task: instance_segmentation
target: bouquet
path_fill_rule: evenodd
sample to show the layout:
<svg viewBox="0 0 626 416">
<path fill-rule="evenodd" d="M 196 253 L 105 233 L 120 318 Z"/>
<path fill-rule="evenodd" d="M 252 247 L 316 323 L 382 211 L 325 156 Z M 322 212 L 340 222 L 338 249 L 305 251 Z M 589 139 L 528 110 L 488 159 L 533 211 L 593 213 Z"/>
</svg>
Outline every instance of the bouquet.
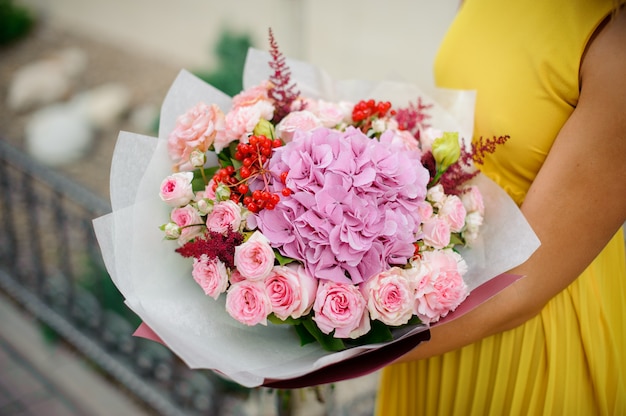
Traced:
<svg viewBox="0 0 626 416">
<path fill-rule="evenodd" d="M 163 105 L 159 141 L 121 134 L 112 167 L 112 214 L 94 222 L 110 273 L 131 307 L 153 331 L 148 335 L 165 343 L 192 367 L 211 368 L 244 385 L 280 385 L 297 379 L 302 386 L 369 373 L 404 353 L 428 336 L 428 326 L 450 319 L 479 303 L 516 278 L 499 274 L 522 262 L 537 246 L 536 238 L 511 200 L 472 167 L 475 162 L 507 138 L 495 138 L 472 148 L 461 141 L 472 129 L 459 124 L 434 101 L 409 86 L 393 83 L 373 86 L 362 82 L 333 83 L 324 73 L 306 64 L 285 60 L 270 33 L 271 54 L 250 50 L 246 70 L 246 88 L 232 99 L 182 71 Z"/>
</svg>

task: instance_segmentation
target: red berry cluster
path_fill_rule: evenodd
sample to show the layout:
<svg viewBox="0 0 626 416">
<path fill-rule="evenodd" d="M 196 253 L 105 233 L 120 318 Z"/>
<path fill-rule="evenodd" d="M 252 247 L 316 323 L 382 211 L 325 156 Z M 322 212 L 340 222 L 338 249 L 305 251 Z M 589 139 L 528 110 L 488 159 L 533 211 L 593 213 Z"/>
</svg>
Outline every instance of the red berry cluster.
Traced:
<svg viewBox="0 0 626 416">
<path fill-rule="evenodd" d="M 372 99 L 366 101 L 362 100 L 355 105 L 352 112 L 352 117 L 353 121 L 357 123 L 366 120 L 370 119 L 372 117 L 376 117 L 381 118 L 385 117 L 391 108 L 391 104 L 389 101 L 381 102 L 383 101 L 377 102 Z M 395 115 L 395 112 L 391 110 L 391 115 Z"/>
<path fill-rule="evenodd" d="M 250 212 L 256 213 L 263 209 L 274 209 L 281 197 L 276 193 L 272 193 L 267 190 L 268 183 L 267 178 L 268 173 L 265 169 L 265 165 L 271 156 L 274 148 L 282 146 L 281 140 L 277 139 L 272 140 L 262 135 L 254 135 L 249 138 L 248 143 L 238 143 L 233 159 L 240 161 L 241 165 L 238 170 L 231 166 L 227 166 L 218 170 L 214 177 L 213 189 L 216 190 L 219 183 L 229 186 L 231 192 L 230 199 L 236 202 L 242 202 Z M 256 190 L 249 193 L 248 181 L 257 177 L 263 175 L 266 190 Z M 280 177 L 284 184 L 286 177 L 286 171 Z M 286 189 L 281 193 L 286 196 L 291 193 Z"/>
</svg>

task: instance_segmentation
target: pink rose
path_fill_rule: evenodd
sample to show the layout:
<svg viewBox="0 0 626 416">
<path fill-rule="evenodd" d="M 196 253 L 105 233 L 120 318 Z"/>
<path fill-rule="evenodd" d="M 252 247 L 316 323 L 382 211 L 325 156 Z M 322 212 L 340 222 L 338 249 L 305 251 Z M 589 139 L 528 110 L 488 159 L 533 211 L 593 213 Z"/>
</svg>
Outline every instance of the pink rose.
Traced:
<svg viewBox="0 0 626 416">
<path fill-rule="evenodd" d="M 160 186 L 160 198 L 169 205 L 177 207 L 187 205 L 194 197 L 192 186 L 193 174 L 192 172 L 179 172 L 169 176 L 163 180 Z"/>
<path fill-rule="evenodd" d="M 216 181 L 215 183 L 215 178 L 212 178 L 207 185 L 206 185 L 204 190 L 196 193 L 196 201 L 199 201 L 201 199 L 215 200 L 216 198 L 216 194 L 214 189 L 213 191 L 213 185 L 217 185 Z"/>
<path fill-rule="evenodd" d="M 457 195 L 448 195 L 443 201 L 441 207 L 438 212 L 438 216 L 446 220 L 450 226 L 450 232 L 460 232 L 463 228 L 465 224 L 465 219 L 467 213 L 462 201 Z"/>
<path fill-rule="evenodd" d="M 307 100 L 305 108 L 316 116 L 317 118 L 324 127 L 332 128 L 342 123 L 348 118 L 349 114 L 346 110 L 346 106 L 340 103 L 330 102 L 322 100 Z M 350 107 L 350 113 L 352 108 Z"/>
<path fill-rule="evenodd" d="M 455 309 L 470 293 L 462 277 L 467 272 L 467 265 L 459 254 L 450 249 L 421 252 L 421 257 L 413 262 L 413 268 L 407 271 L 415 274 L 416 282 L 415 314 L 424 322 L 435 322 Z"/>
<path fill-rule="evenodd" d="M 435 216 L 425 220 L 422 225 L 423 239 L 424 243 L 429 246 L 438 249 L 442 249 L 448 246 L 450 243 L 451 232 L 449 223 L 445 220 L 435 215 Z"/>
<path fill-rule="evenodd" d="M 304 110 L 302 111 L 295 111 L 288 114 L 276 127 L 276 135 L 285 142 L 291 141 L 296 131 L 310 131 L 323 125 L 316 115 L 309 111 Z"/>
<path fill-rule="evenodd" d="M 443 136 L 443 131 L 430 127 L 428 127 L 420 132 L 420 141 L 422 152 L 426 153 L 432 150 L 432 144 L 434 140 Z"/>
<path fill-rule="evenodd" d="M 462 236 L 465 240 L 466 245 L 469 246 L 473 245 L 479 237 L 479 232 L 481 227 L 483 223 L 483 216 L 477 211 L 469 213 L 466 217 L 466 221 L 464 230 L 462 232 Z"/>
<path fill-rule="evenodd" d="M 484 202 L 482 194 L 477 186 L 468 186 L 461 194 L 461 199 L 468 213 L 477 212 L 482 216 L 484 215 Z"/>
<path fill-rule="evenodd" d="M 422 201 L 419 205 L 417 209 L 418 214 L 419 214 L 422 221 L 422 222 L 432 217 L 434 214 L 432 205 L 428 202 L 426 201 Z"/>
<path fill-rule="evenodd" d="M 274 112 L 274 107 L 271 102 L 264 100 L 259 100 L 252 105 L 246 106 L 235 107 L 225 116 L 225 129 L 219 132 L 215 138 L 214 147 L 217 154 L 230 143 L 237 140 L 247 141 L 248 134 L 252 132 L 261 119 L 271 120 Z"/>
<path fill-rule="evenodd" d="M 212 212 L 207 217 L 206 226 L 211 231 L 219 233 L 225 233 L 230 230 L 233 231 L 237 231 L 241 224 L 242 219 L 241 212 L 241 207 L 236 203 L 230 200 L 223 201 L 215 205 Z"/>
<path fill-rule="evenodd" d="M 208 105 L 201 102 L 177 118 L 174 130 L 169 134 L 168 141 L 168 149 L 170 156 L 176 163 L 177 168 L 181 170 L 190 170 L 193 168 L 189 161 L 192 151 L 197 150 L 203 153 L 207 151 L 213 142 L 217 133 L 224 129 L 224 114 L 216 104 Z"/>
<path fill-rule="evenodd" d="M 249 326 L 260 324 L 267 325 L 267 317 L 271 312 L 271 305 L 270 300 L 265 291 L 265 287 L 262 281 L 255 281 L 246 280 L 232 284 L 227 293 L 225 306 L 227 311 L 233 318 L 242 323 Z"/>
<path fill-rule="evenodd" d="M 438 184 L 428 189 L 426 199 L 431 202 L 437 207 L 442 203 L 446 196 L 443 186 L 440 184 Z"/>
<path fill-rule="evenodd" d="M 279 319 L 284 320 L 291 316 L 295 319 L 307 314 L 310 310 L 314 302 L 318 284 L 318 280 L 307 273 L 305 269 L 301 265 L 291 264 L 286 266 L 280 266 L 274 267 L 271 273 L 265 280 L 266 293 L 268 294 L 272 307 L 272 311 Z"/>
<path fill-rule="evenodd" d="M 225 266 L 218 258 L 209 258 L 205 253 L 199 258 L 194 258 L 192 272 L 192 276 L 197 283 L 201 286 L 205 294 L 215 299 L 217 299 L 221 293 L 225 292 L 228 286 L 228 274 Z"/>
<path fill-rule="evenodd" d="M 414 288 L 414 282 L 404 270 L 398 267 L 393 267 L 374 276 L 361 286 L 361 290 L 367 301 L 367 307 L 369 311 L 371 319 L 377 319 L 390 326 L 398 326 L 407 323 L 413 315 L 415 299 Z"/>
<path fill-rule="evenodd" d="M 242 91 L 236 95 L 232 99 L 232 106 L 235 107 L 249 106 L 254 104 L 259 101 L 269 101 L 268 92 L 269 88 L 271 87 L 271 83 L 268 81 L 264 81 L 259 85 L 252 87 Z"/>
<path fill-rule="evenodd" d="M 181 233 L 178 241 L 181 245 L 200 235 L 203 231 L 204 224 L 199 212 L 195 208 L 190 205 L 185 205 L 187 206 L 173 209 L 170 215 L 172 221 L 181 228 Z"/>
<path fill-rule="evenodd" d="M 274 264 L 275 256 L 267 238 L 256 230 L 248 240 L 235 248 L 234 263 L 239 272 L 247 279 L 256 281 L 264 279 L 270 274 Z"/>
<path fill-rule="evenodd" d="M 319 285 L 313 308 L 315 314 L 313 318 L 321 331 L 326 334 L 330 334 L 334 330 L 334 338 L 356 338 L 367 333 L 371 328 L 367 312 L 365 299 L 356 286 L 352 284 L 340 283 L 329 281 L 325 281 Z"/>
<path fill-rule="evenodd" d="M 240 282 L 245 280 L 247 279 L 243 276 L 241 274 L 237 269 L 233 269 L 232 271 L 231 269 L 230 279 L 230 283 L 232 284 Z"/>
</svg>

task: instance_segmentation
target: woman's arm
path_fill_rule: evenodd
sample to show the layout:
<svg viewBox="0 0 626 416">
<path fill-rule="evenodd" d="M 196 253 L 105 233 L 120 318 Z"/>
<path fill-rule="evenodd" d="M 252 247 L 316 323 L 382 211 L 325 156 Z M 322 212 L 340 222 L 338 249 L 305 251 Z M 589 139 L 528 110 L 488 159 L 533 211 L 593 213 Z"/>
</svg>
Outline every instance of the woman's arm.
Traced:
<svg viewBox="0 0 626 416">
<path fill-rule="evenodd" d="M 437 355 L 472 343 L 490 335 L 514 328 L 539 313 L 548 301 L 575 280 L 593 260 L 626 220 L 626 46 L 626 10 L 622 10 L 593 39 L 583 59 L 580 72 L 581 80 L 581 92 L 578 105 L 558 135 L 546 160 L 531 187 L 521 209 L 542 243 L 530 259 L 510 272 L 525 276 L 486 302 L 462 317 L 431 330 L 431 341 L 421 344 L 398 361 L 408 361 Z"/>
</svg>

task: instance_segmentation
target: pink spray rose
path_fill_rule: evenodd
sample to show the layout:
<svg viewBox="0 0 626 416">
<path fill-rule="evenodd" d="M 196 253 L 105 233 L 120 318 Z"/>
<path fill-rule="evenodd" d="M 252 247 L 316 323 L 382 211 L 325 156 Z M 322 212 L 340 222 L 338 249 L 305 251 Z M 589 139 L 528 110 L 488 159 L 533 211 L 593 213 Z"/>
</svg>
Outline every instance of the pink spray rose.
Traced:
<svg viewBox="0 0 626 416">
<path fill-rule="evenodd" d="M 421 148 L 424 153 L 428 152 L 432 150 L 432 144 L 434 140 L 443 136 L 443 131 L 430 127 L 422 130 L 420 134 L 420 138 Z"/>
<path fill-rule="evenodd" d="M 422 219 L 422 221 L 425 221 L 431 218 L 434 214 L 433 207 L 429 202 L 425 201 L 423 201 L 416 209 Z"/>
<path fill-rule="evenodd" d="M 450 226 L 450 232 L 460 232 L 463 228 L 465 224 L 465 218 L 467 213 L 464 205 L 461 199 L 455 195 L 448 195 L 443 201 L 437 215 L 446 220 Z"/>
<path fill-rule="evenodd" d="M 200 235 L 203 231 L 203 221 L 199 212 L 192 205 L 185 205 L 187 206 L 173 209 L 170 215 L 172 222 L 176 223 L 176 225 L 180 227 L 181 233 L 178 241 L 181 245 Z"/>
<path fill-rule="evenodd" d="M 463 203 L 468 213 L 477 212 L 481 215 L 484 215 L 484 202 L 482 194 L 477 186 L 468 186 L 460 196 Z"/>
<path fill-rule="evenodd" d="M 314 304 L 313 309 L 315 313 L 314 319 L 319 329 L 325 334 L 329 334 L 334 330 L 334 338 L 356 338 L 367 333 L 371 328 L 367 312 L 365 299 L 359 290 L 357 286 L 351 284 L 337 283 L 330 281 L 324 281 L 318 286 L 318 290 Z"/>
<path fill-rule="evenodd" d="M 245 280 L 240 282 L 232 284 L 227 292 L 225 308 L 228 313 L 236 320 L 246 325 L 251 326 L 259 324 L 267 325 L 267 317 L 271 312 L 271 305 L 270 300 L 265 291 L 265 287 L 262 281 L 255 281 Z"/>
<path fill-rule="evenodd" d="M 249 106 L 254 104 L 259 101 L 269 101 L 268 92 L 272 85 L 269 81 L 265 81 L 260 84 L 256 86 L 251 87 L 244 90 L 239 93 L 232 98 L 232 106 L 235 107 Z"/>
<path fill-rule="evenodd" d="M 168 150 L 171 158 L 176 163 L 176 167 L 181 170 L 190 170 L 192 166 L 189 160 L 192 152 L 198 150 L 203 153 L 207 151 L 213 142 L 217 133 L 224 129 L 224 114 L 216 104 L 209 105 L 201 102 L 177 118 L 175 127 L 168 137 Z"/>
<path fill-rule="evenodd" d="M 443 202 L 446 196 L 443 186 L 440 183 L 428 189 L 426 199 L 434 204 L 435 207 L 439 208 Z"/>
<path fill-rule="evenodd" d="M 413 268 L 406 270 L 415 274 L 416 284 L 416 293 L 414 313 L 424 322 L 435 322 L 455 309 L 470 293 L 462 277 L 467 272 L 467 265 L 459 254 L 450 249 L 443 250 L 422 252 L 420 258 L 413 261 Z"/>
<path fill-rule="evenodd" d="M 477 186 L 469 186 L 461 195 L 461 199 L 467 211 L 467 215 L 465 221 L 465 227 L 462 232 L 462 235 L 467 245 L 470 246 L 475 243 L 479 236 L 479 231 L 483 223 L 485 210 L 483 197 Z"/>
<path fill-rule="evenodd" d="M 442 249 L 448 246 L 450 243 L 451 232 L 449 223 L 446 220 L 436 215 L 424 221 L 422 225 L 423 236 L 423 240 L 426 245 L 438 249 Z"/>
<path fill-rule="evenodd" d="M 274 111 L 274 106 L 270 101 L 264 100 L 259 100 L 253 104 L 244 106 L 234 107 L 228 112 L 225 118 L 225 129 L 217 134 L 214 144 L 215 151 L 218 153 L 230 143 L 237 140 L 241 140 L 247 143 L 247 137 L 254 129 L 257 124 L 261 119 L 268 120 L 272 119 Z"/>
<path fill-rule="evenodd" d="M 225 266 L 218 258 L 209 258 L 206 254 L 202 254 L 199 258 L 194 258 L 192 272 L 192 276 L 197 283 L 201 286 L 205 294 L 215 299 L 217 299 L 221 293 L 225 292 L 228 286 L 228 274 Z"/>
<path fill-rule="evenodd" d="M 398 267 L 394 267 L 386 271 L 380 273 L 361 285 L 361 290 L 367 301 L 367 307 L 369 311 L 371 319 L 376 319 L 382 321 L 385 325 L 396 326 L 405 324 L 410 320 L 413 315 L 415 300 L 415 293 L 414 282 L 410 275 L 405 272 L 405 270 Z"/>
<path fill-rule="evenodd" d="M 279 319 L 284 320 L 290 317 L 296 319 L 307 314 L 310 310 L 314 302 L 318 284 L 318 280 L 312 276 L 309 275 L 301 265 L 292 264 L 285 266 L 276 266 L 265 280 L 266 291 L 270 299 L 272 306 L 272 311 Z"/>
<path fill-rule="evenodd" d="M 233 269 L 231 270 L 230 279 L 229 278 L 231 284 L 232 284 L 240 282 L 245 280 L 247 279 L 243 276 L 241 274 L 237 269 Z"/>
<path fill-rule="evenodd" d="M 322 126 L 322 123 L 317 116 L 310 111 L 304 110 L 302 111 L 295 111 L 288 114 L 276 127 L 276 135 L 285 142 L 290 142 L 293 138 L 295 131 L 309 131 L 321 126 Z"/>
<path fill-rule="evenodd" d="M 215 205 L 212 211 L 207 217 L 206 226 L 211 231 L 221 233 L 225 233 L 228 231 L 237 231 L 241 224 L 242 219 L 241 208 L 238 204 L 230 200 L 222 201 Z"/>
<path fill-rule="evenodd" d="M 162 181 L 159 194 L 161 199 L 169 205 L 176 207 L 183 206 L 189 203 L 194 197 L 192 186 L 193 174 L 192 172 L 178 172 L 169 176 Z"/>
<path fill-rule="evenodd" d="M 236 267 L 241 274 L 247 279 L 255 281 L 265 279 L 270 273 L 274 264 L 275 256 L 267 238 L 257 230 L 247 241 L 235 248 L 234 261 Z"/>
<path fill-rule="evenodd" d="M 333 128 L 349 119 L 351 111 L 354 105 L 353 103 L 341 102 L 331 102 L 322 100 L 310 99 L 305 99 L 304 103 L 306 110 L 314 114 L 324 127 Z"/>
</svg>

